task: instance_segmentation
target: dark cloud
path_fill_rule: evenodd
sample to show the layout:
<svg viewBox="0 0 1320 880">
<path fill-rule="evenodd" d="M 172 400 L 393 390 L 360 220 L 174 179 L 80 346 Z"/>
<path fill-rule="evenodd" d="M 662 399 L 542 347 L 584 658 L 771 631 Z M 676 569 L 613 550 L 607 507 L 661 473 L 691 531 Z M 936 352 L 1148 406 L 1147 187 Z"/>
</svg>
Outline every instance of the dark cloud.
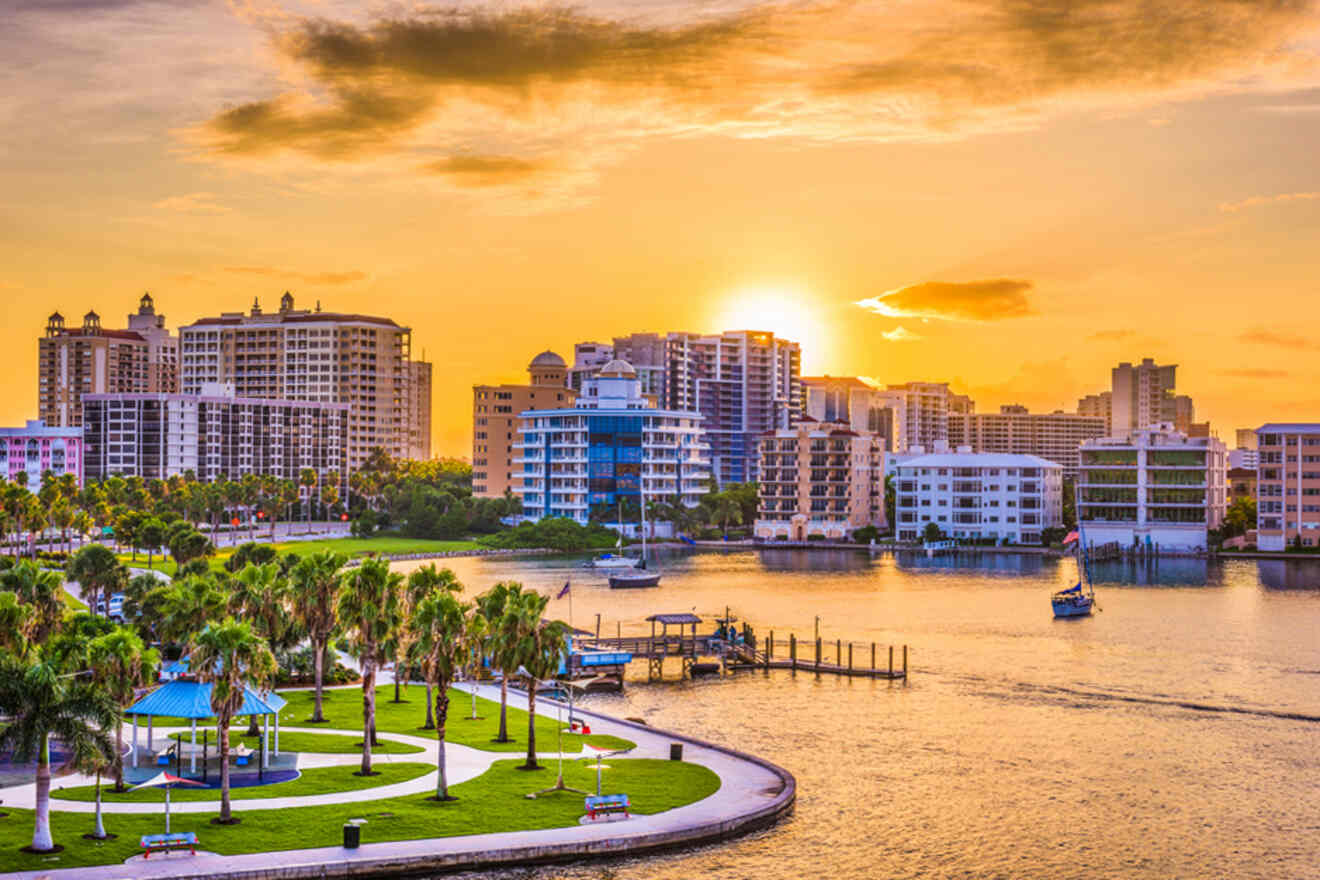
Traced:
<svg viewBox="0 0 1320 880">
<path fill-rule="evenodd" d="M 309 273 L 268 266 L 236 266 L 225 267 L 224 271 L 230 273 L 290 279 L 316 285 L 337 285 L 365 280 L 368 276 L 363 272 L 355 270 L 340 272 L 331 272 Z"/>
<path fill-rule="evenodd" d="M 1260 328 L 1254 328 L 1241 333 L 1237 339 L 1244 343 L 1296 350 L 1320 350 L 1320 342 L 1313 338 L 1300 335 Z"/>
<path fill-rule="evenodd" d="M 486 156 L 464 155 L 451 157 L 427 163 L 422 167 L 429 172 L 446 176 L 461 186 L 480 187 L 504 185 L 520 182 L 553 168 L 552 163 L 546 160 L 523 159 L 510 156 Z"/>
<path fill-rule="evenodd" d="M 1028 280 L 994 279 L 961 283 L 927 282 L 898 289 L 859 301 L 855 305 L 887 317 L 900 318 L 908 317 L 946 320 L 987 321 L 1027 316 L 1036 313 L 1028 295 L 1034 285 Z"/>
<path fill-rule="evenodd" d="M 288 149 L 326 159 L 343 159 L 398 149 L 410 139 L 448 130 L 445 113 L 478 106 L 498 120 L 523 120 L 535 110 L 557 124 L 556 102 L 572 99 L 618 112 L 600 115 L 597 125 L 613 134 L 707 129 L 827 138 L 909 136 L 985 124 L 997 114 L 1024 120 L 1060 96 L 1100 103 L 1149 99 L 1224 86 L 1240 87 L 1265 70 L 1281 71 L 1300 52 L 1291 43 L 1313 20 L 1314 0 L 965 0 L 954 7 L 931 0 L 895 6 L 877 0 L 828 0 L 822 3 L 780 3 L 667 25 L 613 19 L 568 8 L 430 9 L 381 17 L 366 25 L 320 19 L 272 19 L 276 51 L 310 78 L 306 91 L 265 98 L 221 112 L 199 131 L 208 148 L 223 154 L 251 156 Z M 646 101 L 650 113 L 630 113 Z"/>
</svg>

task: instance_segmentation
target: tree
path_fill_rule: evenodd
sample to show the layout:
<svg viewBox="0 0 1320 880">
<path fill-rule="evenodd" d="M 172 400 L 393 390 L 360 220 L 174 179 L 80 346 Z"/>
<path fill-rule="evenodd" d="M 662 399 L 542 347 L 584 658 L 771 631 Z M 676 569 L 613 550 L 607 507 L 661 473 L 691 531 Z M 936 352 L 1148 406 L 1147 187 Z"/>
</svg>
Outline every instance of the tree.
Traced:
<svg viewBox="0 0 1320 880">
<path fill-rule="evenodd" d="M 445 751 L 445 737 L 449 705 L 449 689 L 469 653 L 469 636 L 468 623 L 471 618 L 471 606 L 460 602 L 450 590 L 437 584 L 419 602 L 411 624 L 417 636 L 428 693 L 434 692 L 434 711 L 437 742 L 437 787 L 435 799 L 442 801 L 452 800 L 447 787 Z"/>
<path fill-rule="evenodd" d="M 26 636 L 25 625 L 30 616 L 30 611 L 19 600 L 15 592 L 4 590 L 0 592 L 0 651 L 21 659 L 26 656 L 31 645 Z"/>
<path fill-rule="evenodd" d="M 0 713 L 6 720 L 0 731 L 0 750 L 11 753 L 12 760 L 19 765 L 36 759 L 36 794 L 33 838 L 30 851 L 42 853 L 56 850 L 50 827 L 50 788 L 51 784 L 50 739 L 56 737 L 77 763 L 85 766 L 97 759 L 107 763 L 112 759 L 114 745 L 107 731 L 120 723 L 121 713 L 113 698 L 105 691 L 76 677 L 64 676 L 57 665 L 44 658 L 29 666 L 10 656 L 0 657 Z"/>
<path fill-rule="evenodd" d="M 24 635 L 31 644 L 40 645 L 53 633 L 63 617 L 64 607 L 61 597 L 62 589 L 62 578 L 59 572 L 43 569 L 30 560 L 22 560 L 0 575 L 0 588 L 14 593 L 20 603 L 28 609 L 29 616 L 26 622 Z"/>
<path fill-rule="evenodd" d="M 369 559 L 345 574 L 337 605 L 338 617 L 353 641 L 362 670 L 364 742 L 360 776 L 374 775 L 371 766 L 371 750 L 375 736 L 375 685 L 377 669 L 386 658 L 384 650 L 400 623 L 398 611 L 402 575 L 389 570 L 388 562 L 380 559 Z"/>
<path fill-rule="evenodd" d="M 923 533 L 923 537 L 926 542 L 934 542 L 944 539 L 944 532 L 936 523 L 930 522 L 925 527 Z"/>
<path fill-rule="evenodd" d="M 401 593 L 399 611 L 401 619 L 406 622 L 411 618 L 413 611 L 422 599 L 437 589 L 452 591 L 462 591 L 462 585 L 450 569 L 438 570 L 433 563 L 419 568 L 409 574 Z M 400 702 L 400 679 L 404 677 L 411 646 L 417 638 L 415 630 L 408 626 L 402 626 L 397 629 L 394 641 L 395 669 L 395 691 L 394 702 Z M 427 697 L 428 718 L 424 729 L 432 729 L 433 725 L 430 716 L 431 693 L 428 685 Z"/>
<path fill-rule="evenodd" d="M 126 627 L 119 627 L 115 631 L 92 640 L 88 646 L 88 658 L 94 680 L 123 708 L 132 702 L 136 688 L 148 684 L 153 680 L 160 658 L 156 650 L 148 648 L 137 633 Z M 122 757 L 123 751 L 122 724 L 115 724 L 116 747 L 112 762 L 115 775 L 115 791 L 124 791 Z"/>
<path fill-rule="evenodd" d="M 154 553 L 165 542 L 166 530 L 165 524 L 158 518 L 152 517 L 142 522 L 136 531 L 136 541 L 148 551 L 148 567 L 152 569 Z"/>
<path fill-rule="evenodd" d="M 510 643 L 509 632 L 513 625 L 513 620 L 506 620 L 508 610 L 516 604 L 522 590 L 522 585 L 516 582 L 500 582 L 476 599 L 478 609 L 488 624 L 485 652 L 490 656 L 492 665 L 501 671 L 501 700 L 499 730 L 494 742 L 505 743 L 510 741 L 507 730 L 507 692 L 509 678 L 518 668 L 517 656 L 507 647 Z"/>
<path fill-rule="evenodd" d="M 528 723 L 527 756 L 523 769 L 537 770 L 535 738 L 535 708 L 537 685 L 555 674 L 566 649 L 567 625 L 560 621 L 546 621 L 543 616 L 549 597 L 525 591 L 518 606 L 510 612 L 519 619 L 516 626 L 517 640 L 514 650 L 527 673 Z"/>
<path fill-rule="evenodd" d="M 721 524 L 722 532 L 726 537 L 729 523 L 740 524 L 743 520 L 742 506 L 738 498 L 728 492 L 721 492 L 715 494 L 710 500 L 711 517 Z"/>
<path fill-rule="evenodd" d="M 198 680 L 212 685 L 211 706 L 217 720 L 218 748 L 221 778 L 221 804 L 219 817 L 212 821 L 218 824 L 236 824 L 230 807 L 229 728 L 234 715 L 243 706 L 247 684 L 261 686 L 267 683 L 275 672 L 275 660 L 264 640 L 254 632 L 250 623 L 237 621 L 229 617 L 194 634 L 189 641 L 190 669 Z"/>
<path fill-rule="evenodd" d="M 315 496 L 314 490 L 318 482 L 318 478 L 315 470 L 311 468 L 302 468 L 299 474 L 298 483 L 305 491 L 303 495 L 306 504 L 305 519 L 310 532 L 311 513 Z"/>
<path fill-rule="evenodd" d="M 163 641 L 184 645 L 193 634 L 201 631 L 225 615 L 226 597 L 217 587 L 213 579 L 208 576 L 194 576 L 174 581 L 148 593 L 143 602 L 143 617 L 149 620 L 154 612 L 156 619 L 156 635 Z"/>
<path fill-rule="evenodd" d="M 111 550 L 100 544 L 90 544 L 78 550 L 66 565 L 66 573 L 69 579 L 78 582 L 91 613 L 96 614 L 98 602 L 104 597 L 108 608 L 110 595 L 125 584 L 128 574 L 126 569 Z"/>
<path fill-rule="evenodd" d="M 328 550 L 303 557 L 291 571 L 291 589 L 294 613 L 306 633 L 314 653 L 314 710 L 310 723 L 324 723 L 323 706 L 323 687 L 324 661 L 329 643 L 338 630 L 336 606 L 340 585 L 340 573 L 347 561 L 346 555 Z"/>
</svg>

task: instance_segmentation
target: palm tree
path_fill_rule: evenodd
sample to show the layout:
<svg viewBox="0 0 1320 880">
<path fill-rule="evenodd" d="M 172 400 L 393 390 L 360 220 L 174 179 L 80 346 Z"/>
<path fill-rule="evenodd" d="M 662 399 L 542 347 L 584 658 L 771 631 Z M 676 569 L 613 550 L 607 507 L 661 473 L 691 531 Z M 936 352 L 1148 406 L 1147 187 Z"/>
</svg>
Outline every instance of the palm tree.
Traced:
<svg viewBox="0 0 1320 880">
<path fill-rule="evenodd" d="M 416 631 L 429 695 L 434 690 L 434 709 L 437 740 L 437 788 L 435 800 L 443 801 L 452 800 L 447 787 L 445 748 L 445 737 L 449 705 L 449 689 L 469 653 L 469 622 L 473 617 L 471 606 L 460 602 L 451 590 L 436 587 L 418 603 L 411 625 Z"/>
<path fill-rule="evenodd" d="M 318 482 L 318 478 L 315 470 L 311 468 L 302 468 L 299 474 L 298 484 L 306 490 L 304 494 L 306 502 L 305 520 L 307 524 L 309 532 L 314 495 L 313 491 Z"/>
<path fill-rule="evenodd" d="M 402 619 L 406 622 L 423 599 L 437 590 L 449 592 L 462 592 L 463 586 L 451 569 L 437 569 L 433 563 L 415 570 L 409 574 L 401 608 Z M 405 657 L 409 656 L 411 644 L 419 638 L 414 628 L 407 626 L 400 628 L 400 635 L 396 640 L 395 702 L 399 702 L 399 669 L 403 666 Z M 428 680 L 426 696 L 427 710 L 426 721 L 421 729 L 432 730 L 435 724 L 432 713 L 432 688 Z"/>
<path fill-rule="evenodd" d="M 142 522 L 136 532 L 137 542 L 147 550 L 148 556 L 148 567 L 153 569 L 153 558 L 155 552 L 165 540 L 166 530 L 165 525 L 159 518 L 151 517 Z"/>
<path fill-rule="evenodd" d="M 291 582 L 294 614 L 304 629 L 313 649 L 315 686 L 314 711 L 310 723 L 324 723 L 323 706 L 323 687 L 324 661 L 329 643 L 339 629 L 335 606 L 340 586 L 340 572 L 347 561 L 346 555 L 330 551 L 324 551 L 303 557 L 291 571 Z"/>
<path fill-rule="evenodd" d="M 39 645 L 44 643 L 49 635 L 54 632 L 63 617 L 64 607 L 61 597 L 62 588 L 62 578 L 59 572 L 42 569 L 34 561 L 22 560 L 0 575 L 0 589 L 13 592 L 21 603 L 29 609 L 24 635 L 32 644 Z"/>
<path fill-rule="evenodd" d="M 59 667 L 44 658 L 29 666 L 12 657 L 0 657 L 0 713 L 6 720 L 0 731 L 0 751 L 10 752 L 15 763 L 36 760 L 36 794 L 33 839 L 29 851 L 43 853 L 55 850 L 50 824 L 50 738 L 56 737 L 77 763 L 85 766 L 98 758 L 106 764 L 112 759 L 114 745 L 107 731 L 121 722 L 121 709 L 107 692 L 75 677 L 61 675 Z"/>
<path fill-rule="evenodd" d="M 123 708 L 133 700 L 135 689 L 152 681 L 160 659 L 157 651 L 146 646 L 136 632 L 126 627 L 121 627 L 112 632 L 92 640 L 88 647 L 88 657 L 94 680 Z M 115 774 L 115 791 L 120 792 L 124 790 L 122 758 L 123 750 L 122 724 L 115 724 L 116 748 L 112 762 Z"/>
<path fill-rule="evenodd" d="M 555 675 L 566 649 L 567 625 L 560 621 L 547 621 L 542 616 L 549 598 L 533 593 L 524 593 L 521 605 L 512 611 L 519 619 L 517 629 L 519 634 L 515 651 L 527 673 L 528 723 L 527 757 L 523 768 L 530 770 L 539 769 L 536 759 L 535 732 L 535 702 L 538 683 Z"/>
<path fill-rule="evenodd" d="M 477 597 L 477 607 L 488 624 L 488 633 L 483 648 L 490 657 L 492 666 L 501 670 L 501 698 L 499 732 L 494 742 L 506 743 L 510 741 L 507 730 L 507 691 L 509 678 L 518 669 L 517 657 L 503 648 L 508 642 L 504 629 L 506 613 L 521 593 L 522 585 L 516 582 L 499 582 L 485 593 Z"/>
<path fill-rule="evenodd" d="M 742 520 L 742 507 L 738 500 L 727 492 L 719 492 L 711 500 L 711 515 L 713 519 L 721 523 L 722 531 L 726 537 L 729 523 L 740 524 Z"/>
<path fill-rule="evenodd" d="M 31 644 L 26 637 L 25 626 L 31 616 L 30 610 L 21 603 L 14 592 L 0 589 L 0 653 L 6 653 L 20 659 L 26 656 Z"/>
<path fill-rule="evenodd" d="M 218 589 L 211 576 L 190 576 L 175 581 L 165 588 L 156 625 L 156 636 L 162 640 L 182 645 L 193 634 L 201 631 L 224 615 L 226 607 L 226 596 Z"/>
<path fill-rule="evenodd" d="M 360 776 L 374 775 L 371 766 L 371 750 L 375 737 L 375 684 L 377 668 L 386 659 L 385 650 L 400 622 L 398 611 L 402 575 L 389 570 L 387 560 L 369 559 L 345 574 L 337 605 L 338 618 L 353 639 L 362 670 L 364 742 Z"/>
<path fill-rule="evenodd" d="M 95 616 L 99 600 L 104 597 L 107 601 L 114 590 L 122 586 L 127 581 L 127 570 L 118 560 L 113 552 L 101 544 L 91 544 L 80 549 L 69 561 L 66 567 L 67 576 L 78 583 L 90 610 Z"/>
<path fill-rule="evenodd" d="M 231 581 L 229 611 L 242 619 L 251 621 L 256 632 L 265 639 L 270 648 L 277 650 L 285 648 L 291 625 L 287 580 L 281 573 L 278 563 L 272 562 L 261 565 L 249 564 L 239 571 Z M 251 716 L 247 736 L 260 736 L 257 716 Z"/>
<path fill-rule="evenodd" d="M 229 789 L 230 781 L 228 754 L 230 721 L 244 703 L 246 686 L 249 682 L 258 686 L 266 684 L 275 672 L 275 660 L 264 640 L 254 632 L 250 623 L 237 621 L 230 617 L 195 634 L 189 640 L 190 668 L 200 681 L 212 684 L 211 707 L 217 720 L 218 748 L 221 778 L 221 805 L 219 817 L 212 821 L 218 824 L 236 824 L 231 812 Z"/>
</svg>

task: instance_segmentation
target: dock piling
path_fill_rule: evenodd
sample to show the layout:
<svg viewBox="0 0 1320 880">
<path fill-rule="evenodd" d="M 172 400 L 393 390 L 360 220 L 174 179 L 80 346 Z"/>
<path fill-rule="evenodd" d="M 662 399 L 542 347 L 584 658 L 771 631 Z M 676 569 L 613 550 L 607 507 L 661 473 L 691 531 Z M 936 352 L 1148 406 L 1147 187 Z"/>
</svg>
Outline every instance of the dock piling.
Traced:
<svg viewBox="0 0 1320 880">
<path fill-rule="evenodd" d="M 853 643 L 850 641 L 849 646 L 848 657 L 848 671 L 851 676 L 853 669 Z"/>
<path fill-rule="evenodd" d="M 888 668 L 889 672 L 889 677 L 891 680 L 894 676 L 894 649 L 891 644 L 889 647 L 889 664 Z"/>
<path fill-rule="evenodd" d="M 871 669 L 873 673 L 876 668 L 876 645 L 874 641 L 871 644 Z"/>
<path fill-rule="evenodd" d="M 815 641 L 815 666 L 818 674 L 821 665 L 822 645 L 822 641 L 818 636 Z"/>
<path fill-rule="evenodd" d="M 790 652 L 790 657 L 791 669 L 796 673 L 797 667 L 797 647 L 795 634 L 791 633 L 789 642 Z"/>
<path fill-rule="evenodd" d="M 905 643 L 903 647 L 903 664 L 902 668 L 905 685 L 907 680 L 908 660 L 908 647 Z"/>
</svg>

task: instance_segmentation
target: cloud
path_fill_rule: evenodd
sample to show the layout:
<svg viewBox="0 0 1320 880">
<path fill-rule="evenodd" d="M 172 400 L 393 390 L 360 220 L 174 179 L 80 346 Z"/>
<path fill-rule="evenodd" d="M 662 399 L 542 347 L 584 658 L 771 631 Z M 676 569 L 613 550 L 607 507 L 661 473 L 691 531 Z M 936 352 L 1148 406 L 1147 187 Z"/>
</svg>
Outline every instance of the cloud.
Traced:
<svg viewBox="0 0 1320 880">
<path fill-rule="evenodd" d="M 159 210 L 191 215 L 206 216 L 217 216 L 232 213 L 232 209 L 218 202 L 216 194 L 211 192 L 195 192 L 188 194 L 168 197 L 155 202 L 153 207 Z"/>
<path fill-rule="evenodd" d="M 309 273 L 269 266 L 234 266 L 223 268 L 226 273 L 261 276 L 294 280 L 309 284 L 320 285 L 336 285 L 350 283 L 364 280 L 368 277 L 366 273 L 356 270 L 340 272 L 331 272 Z"/>
<path fill-rule="evenodd" d="M 1217 371 L 1219 375 L 1234 378 L 1253 380 L 1275 379 L 1288 377 L 1290 373 L 1285 370 L 1258 368 L 1240 368 L 1238 369 L 1227 369 Z"/>
<path fill-rule="evenodd" d="M 952 16 L 947 2 L 919 0 L 894 5 L 876 0 L 825 0 L 819 3 L 765 3 L 719 13 L 702 4 L 621 19 L 577 8 L 500 6 L 451 8 L 399 5 L 365 22 L 271 14 L 261 22 L 287 75 L 285 91 L 249 99 L 218 113 L 188 134 L 208 156 L 246 161 L 284 152 L 319 162 L 342 163 L 401 153 L 410 172 L 435 173 L 416 153 L 454 153 L 469 140 L 482 144 L 474 153 L 526 161 L 550 144 L 564 155 L 622 141 L 707 134 L 830 141 L 938 139 L 1038 125 L 1050 113 L 1089 107 L 1132 107 L 1220 92 L 1276 88 L 1316 73 L 1297 37 L 1314 23 L 1310 0 L 961 0 Z M 490 179 L 490 173 L 441 173 L 455 182 Z"/>
<path fill-rule="evenodd" d="M 430 162 L 422 166 L 429 172 L 449 177 L 459 186 L 484 187 L 505 185 L 523 182 L 553 167 L 548 160 L 524 159 L 511 156 L 488 156 L 460 155 Z"/>
<path fill-rule="evenodd" d="M 1308 192 L 1296 192 L 1279 194 L 1267 196 L 1254 196 L 1239 201 L 1221 203 L 1218 207 L 1221 212 L 1234 213 L 1242 210 L 1267 205 L 1294 202 L 1320 200 L 1320 191 L 1310 191 Z"/>
<path fill-rule="evenodd" d="M 1128 339 L 1136 335 L 1136 331 L 1128 329 L 1113 329 L 1094 332 L 1086 337 L 1087 341 L 1119 341 Z"/>
<path fill-rule="evenodd" d="M 897 289 L 855 302 L 857 306 L 887 317 L 972 321 L 987 321 L 1028 316 L 1035 313 L 1028 294 L 1034 285 L 1028 280 L 994 279 L 962 283 L 926 282 Z"/>
<path fill-rule="evenodd" d="M 1320 343 L 1309 337 L 1275 331 L 1263 328 L 1254 328 L 1241 333 L 1237 339 L 1244 343 L 1296 350 L 1320 350 Z"/>
<path fill-rule="evenodd" d="M 894 342 L 915 341 L 925 337 L 908 330 L 901 326 L 898 326 L 891 330 L 883 332 L 882 337 L 889 341 Z"/>
</svg>

